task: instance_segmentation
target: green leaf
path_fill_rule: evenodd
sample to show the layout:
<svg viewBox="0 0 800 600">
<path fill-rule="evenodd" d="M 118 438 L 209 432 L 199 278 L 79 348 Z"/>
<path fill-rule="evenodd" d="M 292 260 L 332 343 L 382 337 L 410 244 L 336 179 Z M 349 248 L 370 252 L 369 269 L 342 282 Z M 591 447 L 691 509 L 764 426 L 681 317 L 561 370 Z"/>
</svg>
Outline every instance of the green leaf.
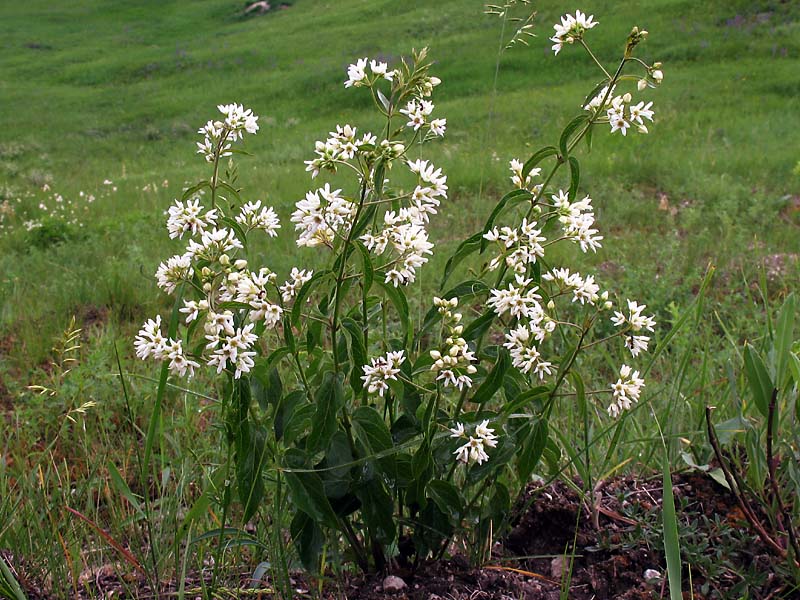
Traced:
<svg viewBox="0 0 800 600">
<path fill-rule="evenodd" d="M 669 459 L 665 445 L 662 469 L 663 483 L 662 489 L 663 505 L 663 521 L 664 543 L 670 594 L 670 600 L 682 600 L 681 581 L 681 566 L 679 534 L 671 479 Z"/>
<path fill-rule="evenodd" d="M 361 406 L 355 410 L 352 416 L 352 426 L 357 439 L 363 444 L 369 453 L 376 454 L 391 450 L 394 444 L 391 434 L 384 420 L 375 408 L 368 406 Z M 395 463 L 393 455 L 389 455 L 378 459 L 378 466 L 383 473 L 390 477 L 395 477 Z"/>
<path fill-rule="evenodd" d="M 350 489 L 352 481 L 350 474 L 350 467 L 354 459 L 347 436 L 343 431 L 336 431 L 327 450 L 324 460 L 319 468 L 324 469 L 320 473 L 326 496 L 330 499 L 342 498 Z"/>
<path fill-rule="evenodd" d="M 794 294 L 790 294 L 785 300 L 779 315 L 773 343 L 773 349 L 775 364 L 776 382 L 777 386 L 782 386 L 794 338 L 794 327 L 795 317 L 797 309 Z"/>
<path fill-rule="evenodd" d="M 220 223 L 224 224 L 231 228 L 235 233 L 238 238 L 242 243 L 245 249 L 247 249 L 247 237 L 245 231 L 241 227 L 239 223 L 232 219 L 227 217 L 220 217 Z"/>
<path fill-rule="evenodd" d="M 581 114 L 576 117 L 566 126 L 561 135 L 559 142 L 560 153 L 562 159 L 566 160 L 569 155 L 569 142 L 570 138 L 578 129 L 582 125 L 588 121 L 588 116 L 585 114 Z"/>
<path fill-rule="evenodd" d="M 244 507 L 243 521 L 247 522 L 255 513 L 263 497 L 264 491 L 264 484 L 262 476 L 263 468 L 267 461 L 266 432 L 260 427 L 251 426 L 249 427 L 240 427 L 237 441 L 236 464 L 236 474 L 238 486 L 239 497 Z"/>
<path fill-rule="evenodd" d="M 285 420 L 285 425 L 283 428 L 282 435 L 284 442 L 287 446 L 293 444 L 310 427 L 311 421 L 316 411 L 314 404 L 308 403 L 300 403 L 299 407 L 291 411 L 287 410 L 288 417 Z"/>
<path fill-rule="evenodd" d="M 363 390 L 362 368 L 367 362 L 367 351 L 364 342 L 364 332 L 361 327 L 351 318 L 344 318 L 342 321 L 342 327 L 348 332 L 350 339 L 350 350 L 352 362 L 352 369 L 350 377 L 350 385 L 356 395 Z"/>
<path fill-rule="evenodd" d="M 296 413 L 297 407 L 306 399 L 306 393 L 301 390 L 294 390 L 285 396 L 276 404 L 275 413 L 273 418 L 275 435 L 276 440 L 279 441 L 283 436 L 289 417 Z"/>
<path fill-rule="evenodd" d="M 333 371 L 329 371 L 324 374 L 322 383 L 315 395 L 316 410 L 311 424 L 312 430 L 307 441 L 307 448 L 312 452 L 325 449 L 338 426 L 337 414 L 344 402 L 344 397 L 341 379 Z"/>
<path fill-rule="evenodd" d="M 368 293 L 374 281 L 374 269 L 369 252 L 362 242 L 358 240 L 354 240 L 354 244 L 361 255 L 363 266 L 363 286 L 364 294 Z"/>
<path fill-rule="evenodd" d="M 478 232 L 469 237 L 460 244 L 456 251 L 448 260 L 446 264 L 442 280 L 439 287 L 443 288 L 455 269 L 466 257 L 482 248 L 483 232 Z"/>
<path fill-rule="evenodd" d="M 491 399 L 502 386 L 504 376 L 511 364 L 508 350 L 500 346 L 495 364 L 485 379 L 478 388 L 471 399 L 473 403 L 481 404 Z"/>
<path fill-rule="evenodd" d="M 210 186 L 210 182 L 206 180 L 200 182 L 195 185 L 188 188 L 184 191 L 180 200 L 184 201 L 190 198 L 195 194 L 202 189 Z"/>
<path fill-rule="evenodd" d="M 392 498 L 387 492 L 383 483 L 377 477 L 364 482 L 364 485 L 355 493 L 361 502 L 361 511 L 364 522 L 367 527 L 371 537 L 383 545 L 388 545 L 395 541 L 396 535 L 396 530 L 394 516 L 394 502 Z"/>
<path fill-rule="evenodd" d="M 534 153 L 524 164 L 522 172 L 523 181 L 531 171 L 533 169 L 544 159 L 558 154 L 558 149 L 554 146 L 547 146 Z"/>
<path fill-rule="evenodd" d="M 535 421 L 532 426 L 530 432 L 523 441 L 522 449 L 518 457 L 519 474 L 521 482 L 527 482 L 531 474 L 536 467 L 542 455 L 548 440 L 548 423 L 546 419 L 540 418 Z"/>
<path fill-rule="evenodd" d="M 301 451 L 293 448 L 286 451 L 285 460 L 286 464 L 289 469 L 285 471 L 286 480 L 291 492 L 294 503 L 300 511 L 305 513 L 318 523 L 335 529 L 339 527 L 338 519 L 325 493 L 323 483 L 320 477 L 317 473 L 309 471 L 292 471 L 291 468 L 298 469 L 306 468 L 305 456 Z"/>
<path fill-rule="evenodd" d="M 141 511 L 140 499 L 131 491 L 128 485 L 113 462 L 109 461 L 107 464 L 112 483 L 119 493 L 135 508 L 137 512 Z"/>
<path fill-rule="evenodd" d="M 570 156 L 568 160 L 570 171 L 570 185 L 568 194 L 571 203 L 577 201 L 577 194 L 580 181 L 580 169 L 578 160 L 574 156 Z"/>
<path fill-rule="evenodd" d="M 478 339 L 484 335 L 489 329 L 493 323 L 496 316 L 495 310 L 489 309 L 467 325 L 462 333 L 462 337 L 467 341 L 470 341 Z"/>
<path fill-rule="evenodd" d="M 487 247 L 489 240 L 485 239 L 484 235 L 490 231 L 499 215 L 512 205 L 518 202 L 531 200 L 533 196 L 528 190 L 520 189 L 516 189 L 503 196 L 492 211 L 484 226 L 482 232 L 480 232 L 481 252 Z"/>
<path fill-rule="evenodd" d="M 406 299 L 405 294 L 401 288 L 396 288 L 390 284 L 386 283 L 380 279 L 377 279 L 376 282 L 383 290 L 386 295 L 395 307 L 404 332 L 404 337 L 407 345 L 410 340 L 412 332 L 409 317 L 410 313 L 408 303 Z"/>
<path fill-rule="evenodd" d="M 322 531 L 313 518 L 304 512 L 298 511 L 291 522 L 290 529 L 290 533 L 297 549 L 298 555 L 306 571 L 310 573 L 318 573 L 320 559 L 324 542 L 324 536 Z"/>
<path fill-rule="evenodd" d="M 333 272 L 327 269 L 315 272 L 309 280 L 305 282 L 298 292 L 295 298 L 291 313 L 291 324 L 296 326 L 302 313 L 303 308 L 310 293 L 314 286 L 320 283 L 320 281 L 328 276 Z"/>
<path fill-rule="evenodd" d="M 240 191 L 235 188 L 228 183 L 224 181 L 220 181 L 217 183 L 217 187 L 226 190 L 232 194 L 238 202 L 241 202 Z"/>
<path fill-rule="evenodd" d="M 748 381 L 755 405 L 764 417 L 768 417 L 769 409 L 769 405 L 772 395 L 774 387 L 773 383 L 759 354 L 754 350 L 750 344 L 746 344 L 744 351 L 744 363 L 746 376 Z"/>
<path fill-rule="evenodd" d="M 463 514 L 465 503 L 463 498 L 459 491 L 452 483 L 442 480 L 433 480 L 428 482 L 427 489 L 429 496 L 444 514 L 448 514 L 457 519 Z"/>
<path fill-rule="evenodd" d="M 271 405 L 275 406 L 279 403 L 283 393 L 283 388 L 279 371 L 274 367 L 268 370 L 259 368 L 253 369 L 251 380 L 251 391 L 262 410 L 266 410 Z"/>
</svg>

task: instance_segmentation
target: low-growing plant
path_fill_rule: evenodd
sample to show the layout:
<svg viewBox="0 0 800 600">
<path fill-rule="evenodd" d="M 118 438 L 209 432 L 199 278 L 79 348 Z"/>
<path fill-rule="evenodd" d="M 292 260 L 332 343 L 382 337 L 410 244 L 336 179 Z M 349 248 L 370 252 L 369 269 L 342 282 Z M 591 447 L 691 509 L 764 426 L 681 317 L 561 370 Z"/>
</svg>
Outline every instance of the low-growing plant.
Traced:
<svg viewBox="0 0 800 600">
<path fill-rule="evenodd" d="M 706 406 L 706 419 L 708 438 L 722 474 L 715 478 L 733 493 L 747 522 L 768 551 L 784 562 L 784 567 L 794 574 L 796 583 L 800 585 L 800 507 L 797 502 L 800 492 L 800 470 L 798 466 L 798 420 L 800 416 L 800 357 L 800 343 L 794 339 L 794 323 L 796 315 L 796 299 L 790 294 L 785 300 L 775 323 L 769 321 L 758 346 L 747 343 L 742 352 L 745 394 L 735 394 L 739 414 L 715 428 L 712 417 L 713 406 Z M 743 442 L 744 457 L 738 455 L 736 441 Z M 738 388 L 736 377 L 730 382 L 734 390 Z M 724 451 L 725 446 L 731 447 L 728 456 Z"/>
<path fill-rule="evenodd" d="M 167 376 L 190 377 L 205 364 L 219 375 L 219 416 L 228 458 L 214 479 L 222 485 L 202 498 L 222 504 L 220 542 L 233 535 L 241 543 L 242 531 L 227 528 L 232 500 L 238 498 L 245 523 L 263 507 L 269 481 L 274 502 L 294 509 L 289 528 L 301 561 L 312 574 L 324 567 L 325 547 L 336 549 L 342 540 L 362 570 L 384 569 L 392 560 L 413 565 L 446 552 L 454 538 L 467 540 L 479 560 L 507 517 L 512 501 L 545 457 L 552 472 L 559 469 L 561 441 L 580 470 L 585 489 L 592 490 L 592 468 L 587 457 L 593 420 L 611 418 L 607 431 L 639 400 L 644 383 L 639 371 L 623 363 L 616 382 L 587 386 L 591 374 L 579 371 L 583 354 L 617 341 L 635 358 L 647 350 L 656 323 L 641 304 L 627 299 L 619 311 L 594 277 L 569 270 L 570 247 L 595 253 L 605 241 L 596 226 L 592 199 L 582 191 L 578 151 L 601 127 L 622 135 L 644 133 L 653 117 L 652 102 L 634 102 L 625 85 L 641 92 L 662 82 L 660 63 L 648 64 L 633 54 L 648 32 L 633 27 L 617 66 L 608 70 L 590 49 L 585 37 L 598 23 L 580 11 L 562 17 L 551 40 L 556 55 L 567 45 L 580 45 L 602 74 L 556 142 L 533 153 L 526 161 L 510 160 L 513 189 L 497 203 L 483 228 L 461 243 L 445 267 L 437 297 L 418 302 L 425 313 L 417 320 L 406 289 L 416 282 L 434 247 L 425 227 L 442 210 L 448 210 L 448 176 L 424 157 L 425 145 L 444 137 L 448 124 L 435 116 L 431 96 L 440 83 L 423 49 L 396 66 L 363 57 L 348 67 L 345 88 L 361 88 L 371 96 L 380 119 L 374 133 L 361 126 L 337 125 L 326 140 L 317 142 L 305 171 L 326 181 L 299 201 L 290 219 L 297 234 L 297 246 L 312 251 L 285 279 L 258 261 L 259 234 L 275 238 L 281 226 L 276 212 L 258 200 L 244 201 L 232 155 L 245 153 L 238 143 L 259 130 L 257 115 L 237 104 L 219 105 L 222 117 L 201 127 L 198 151 L 210 165 L 211 177 L 189 188 L 169 210 L 167 226 L 171 238 L 190 238 L 185 251 L 163 262 L 156 273 L 159 287 L 177 299 L 165 333 L 160 315 L 146 322 L 135 341 L 137 356 L 163 362 L 159 392 L 142 462 L 148 466 Z M 563 401 L 576 405 L 585 429 L 580 442 L 575 432 L 553 431 L 548 423 Z"/>
</svg>

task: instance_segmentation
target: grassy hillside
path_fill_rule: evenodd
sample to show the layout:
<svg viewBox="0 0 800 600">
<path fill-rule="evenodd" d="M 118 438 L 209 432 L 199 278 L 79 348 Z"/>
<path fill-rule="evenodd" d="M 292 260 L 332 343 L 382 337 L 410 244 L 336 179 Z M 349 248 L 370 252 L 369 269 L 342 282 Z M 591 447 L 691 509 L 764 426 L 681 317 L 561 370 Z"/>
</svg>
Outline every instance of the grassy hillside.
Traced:
<svg viewBox="0 0 800 600">
<path fill-rule="evenodd" d="M 284 216 L 309 185 L 301 164 L 317 139 L 338 122 L 362 122 L 367 99 L 342 87 L 346 64 L 363 54 L 393 61 L 414 47 L 429 45 L 443 83 L 438 97 L 441 114 L 448 118 L 448 138 L 436 159 L 449 174 L 456 207 L 437 223 L 450 240 L 475 227 L 491 197 L 505 189 L 507 160 L 550 141 L 574 111 L 595 75 L 577 51 L 553 57 L 546 39 L 561 9 L 557 3 L 540 3 L 531 48 L 519 46 L 498 56 L 500 20 L 483 14 L 480 2 L 298 1 L 288 8 L 246 20 L 237 1 L 206 0 L 116 5 L 86 1 L 58 4 L 46 2 L 6 3 L 0 10 L 0 31 L 4 51 L 0 57 L 1 194 L 7 200 L 23 197 L 44 184 L 79 203 L 79 192 L 107 191 L 100 182 L 112 179 L 119 191 L 95 203 L 78 242 L 31 255 L 28 236 L 5 236 L 2 327 L 15 328 L 23 321 L 63 322 L 73 304 L 116 304 L 123 289 L 72 290 L 77 299 L 49 289 L 47 306 L 36 300 L 22 314 L 12 306 L 30 292 L 30 276 L 37 272 L 37 290 L 59 280 L 63 267 L 84 278 L 89 264 L 114 262 L 104 281 L 118 272 L 150 271 L 164 244 L 155 221 L 183 183 L 206 175 L 206 165 L 193 152 L 196 128 L 213 114 L 216 103 L 239 101 L 261 115 L 262 130 L 249 147 L 256 157 L 241 162 L 241 173 L 248 195 L 268 198 Z M 651 136 L 623 140 L 598 135 L 596 152 L 585 159 L 586 188 L 597 198 L 606 227 L 621 227 L 623 251 L 609 246 L 607 259 L 628 255 L 631 247 L 650 246 L 640 257 L 673 245 L 661 260 L 671 260 L 678 249 L 687 271 L 712 259 L 723 263 L 796 249 L 796 210 L 787 209 L 800 181 L 791 171 L 798 162 L 799 89 L 796 76 L 800 43 L 797 6 L 778 2 L 688 2 L 661 0 L 642 6 L 590 1 L 582 8 L 595 14 L 602 25 L 591 34 L 599 58 L 615 56 L 615 44 L 634 23 L 651 30 L 646 55 L 665 64 L 666 85 L 652 93 L 658 117 Z M 743 250 L 758 236 L 753 253 Z M 46 344 L 30 350 L 39 358 Z"/>
<path fill-rule="evenodd" d="M 12 515 L 28 493 L 61 510 L 71 481 L 84 511 L 128 536 L 134 516 L 107 486 L 97 493 L 107 461 L 132 470 L 133 454 L 118 450 L 139 440 L 123 417 L 114 350 L 118 347 L 124 368 L 149 378 L 153 373 L 132 358 L 132 336 L 146 316 L 169 310 L 170 300 L 158 294 L 152 275 L 159 262 L 183 246 L 168 240 L 163 213 L 186 184 L 209 176 L 209 166 L 195 153 L 196 129 L 215 115 L 218 103 L 240 102 L 260 116 L 261 132 L 246 143 L 253 156 L 238 161 L 245 197 L 273 204 L 283 221 L 283 235 L 262 251 L 277 271 L 314 258 L 296 251 L 287 216 L 312 185 L 302 163 L 337 122 L 373 126 L 368 95 L 343 88 L 348 63 L 367 55 L 395 63 L 414 48 L 428 46 L 442 84 L 437 91 L 437 114 L 448 118 L 447 135 L 430 156 L 448 174 L 451 196 L 431 227 L 437 253 L 423 276 L 424 293 L 435 289 L 440 267 L 459 241 L 477 229 L 509 185 L 507 163 L 554 141 L 598 79 L 593 66 L 573 47 L 554 57 L 548 39 L 561 12 L 581 8 L 601 22 L 588 38 L 600 61 L 613 60 L 633 24 L 651 31 L 641 55 L 663 62 L 664 85 L 646 93 L 655 104 L 656 119 L 647 136 L 596 135 L 591 153 L 581 149 L 582 187 L 592 196 L 607 244 L 599 254 L 580 258 L 604 282 L 649 305 L 665 328 L 692 302 L 709 263 L 718 268 L 703 312 L 699 312 L 690 339 L 676 339 L 647 388 L 674 436 L 702 440 L 702 400 L 727 397 L 727 369 L 738 360 L 734 345 L 758 337 L 769 312 L 800 278 L 800 4 L 775 0 L 652 0 L 636 3 L 589 0 L 575 6 L 549 0 L 536 3 L 535 34 L 529 45 L 500 51 L 510 34 L 497 17 L 483 15 L 483 3 L 460 0 L 294 0 L 288 8 L 245 19 L 239 0 L 110 2 L 30 0 L 0 3 L 0 408 L 15 407 L 0 469 L 0 513 Z M 213 431 L 188 397 L 174 394 L 164 421 L 163 455 L 182 457 L 162 485 L 173 491 L 163 509 L 174 519 L 220 458 L 214 444 L 198 448 L 195 431 Z M 37 511 L 0 523 L 0 546 L 17 544 L 28 556 L 53 545 L 43 559 L 48 574 L 64 578 L 84 561 L 85 532 L 70 529 L 58 549 L 51 541 L 64 532 Z M 67 382 L 51 364 L 54 344 L 74 314 L 84 332 L 79 364 Z M 634 465 L 647 469 L 658 463 L 655 425 L 634 425 L 621 444 Z M 144 426 L 155 383 L 134 378 L 131 393 L 138 426 Z M 88 399 L 103 404 L 82 431 L 65 418 Z M 55 398 L 35 396 L 25 387 L 33 382 L 59 388 Z M 173 523 L 165 521 L 158 532 L 169 546 Z M 43 218 L 41 203 L 62 216 Z M 45 224 L 28 230 L 31 219 Z"/>
</svg>

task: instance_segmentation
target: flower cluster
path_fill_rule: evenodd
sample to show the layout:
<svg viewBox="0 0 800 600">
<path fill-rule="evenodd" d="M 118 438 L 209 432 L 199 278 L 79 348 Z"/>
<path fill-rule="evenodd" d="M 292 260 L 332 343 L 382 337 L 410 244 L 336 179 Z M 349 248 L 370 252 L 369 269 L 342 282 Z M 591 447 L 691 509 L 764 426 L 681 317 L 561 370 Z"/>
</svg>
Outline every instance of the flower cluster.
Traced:
<svg viewBox="0 0 800 600">
<path fill-rule="evenodd" d="M 388 380 L 397 380 L 397 374 L 400 373 L 400 366 L 405 360 L 404 351 L 402 351 L 390 352 L 385 356 L 372 359 L 371 365 L 364 365 L 362 368 L 364 375 L 360 378 L 363 380 L 369 394 L 373 394 L 378 393 L 379 396 L 383 397 L 386 390 L 388 390 Z"/>
<path fill-rule="evenodd" d="M 198 149 L 197 153 L 203 155 L 207 162 L 213 162 L 221 157 L 232 155 L 232 142 L 242 139 L 244 132 L 254 134 L 258 131 L 259 127 L 257 122 L 259 117 L 253 114 L 251 109 L 245 109 L 242 105 L 236 104 L 218 105 L 218 110 L 225 117 L 221 120 L 210 120 L 197 132 L 204 137 L 202 142 L 197 142 Z"/>
<path fill-rule="evenodd" d="M 457 460 L 466 464 L 470 461 L 473 461 L 480 465 L 490 459 L 485 448 L 496 448 L 498 438 L 494 433 L 494 429 L 488 427 L 489 421 L 485 420 L 475 427 L 474 436 L 467 436 L 464 423 L 457 423 L 455 427 L 450 429 L 450 438 L 467 439 L 467 442 L 452 453 L 456 455 Z"/>
<path fill-rule="evenodd" d="M 507 289 L 500 288 L 491 290 L 491 296 L 486 304 L 493 309 L 498 316 L 503 316 L 507 311 L 515 318 L 537 319 L 544 313 L 540 303 L 541 295 L 537 293 L 539 287 L 531 284 L 533 280 L 516 273 L 514 282 L 509 282 Z"/>
<path fill-rule="evenodd" d="M 603 238 L 594 227 L 595 221 L 591 198 L 587 195 L 580 201 L 570 202 L 568 193 L 560 189 L 557 194 L 551 195 L 553 207 L 559 216 L 559 220 L 563 228 L 564 237 L 580 245 L 582 251 L 587 252 L 591 249 L 594 253 L 601 245 Z"/>
<path fill-rule="evenodd" d="M 348 79 L 343 83 L 346 88 L 354 87 L 369 86 L 374 85 L 378 80 L 382 79 L 392 82 L 397 72 L 394 70 L 389 70 L 387 63 L 365 58 L 361 58 L 347 68 Z M 368 61 L 371 73 L 371 77 L 367 72 L 367 65 Z"/>
<path fill-rule="evenodd" d="M 247 232 L 257 229 L 264 231 L 271 237 L 275 237 L 280 226 L 279 220 L 273 208 L 269 207 L 262 207 L 261 200 L 254 202 L 248 202 L 243 205 L 240 212 L 236 217 L 236 222 L 245 227 Z"/>
<path fill-rule="evenodd" d="M 313 270 L 300 270 L 293 266 L 289 279 L 280 288 L 283 302 L 288 303 L 292 301 L 305 283 L 309 281 L 313 275 Z"/>
<path fill-rule="evenodd" d="M 134 346 L 137 356 L 143 360 L 152 356 L 155 360 L 162 361 L 169 360 L 169 370 L 174 374 L 185 376 L 187 372 L 189 377 L 194 376 L 194 369 L 201 365 L 184 355 L 181 340 L 174 340 L 164 337 L 161 331 L 161 317 L 157 316 L 155 320 L 149 319 L 142 328 L 135 339 Z"/>
<path fill-rule="evenodd" d="M 533 178 L 539 176 L 541 172 L 541 168 L 533 168 L 525 176 L 523 182 L 523 176 L 524 164 L 516 158 L 509 161 L 509 168 L 512 174 L 510 179 L 513 185 L 518 188 L 530 191 L 535 194 L 539 193 L 541 189 L 541 184 L 532 185 Z"/>
<path fill-rule="evenodd" d="M 646 308 L 646 305 L 640 305 L 631 300 L 627 300 L 628 314 L 617 311 L 611 319 L 612 323 L 618 327 L 625 327 L 625 344 L 635 358 L 642 351 L 647 351 L 649 339 L 649 336 L 643 335 L 634 335 L 634 332 L 638 332 L 644 329 L 654 332 L 655 321 L 653 317 L 642 315 L 642 311 Z"/>
<path fill-rule="evenodd" d="M 295 225 L 295 229 L 300 232 L 296 242 L 298 246 L 314 247 L 322 244 L 331 247 L 337 234 L 343 237 L 347 235 L 356 211 L 357 205 L 341 196 L 341 189 L 331 190 L 330 185 L 326 183 L 323 187 L 306 193 L 305 199 L 296 203 L 297 210 L 292 213 L 291 220 Z"/>
<path fill-rule="evenodd" d="M 567 14 L 561 17 L 561 22 L 554 25 L 555 35 L 549 39 L 555 44 L 551 48 L 557 56 L 562 48 L 563 44 L 573 44 L 576 40 L 581 40 L 586 30 L 590 29 L 596 26 L 599 22 L 593 21 L 593 15 L 587 16 L 579 10 L 573 15 Z"/>
<path fill-rule="evenodd" d="M 569 268 L 556 268 L 551 271 L 542 275 L 543 280 L 555 282 L 559 287 L 560 291 L 571 291 L 573 294 L 573 302 L 579 301 L 582 304 L 594 305 L 602 300 L 604 309 L 610 309 L 613 303 L 608 299 L 609 295 L 607 290 L 599 294 L 600 286 L 595 283 L 594 276 L 589 275 L 584 278 L 578 272 L 570 273 Z"/>
<path fill-rule="evenodd" d="M 633 99 L 630 93 L 619 95 L 614 95 L 615 87 L 610 89 L 606 86 L 584 106 L 584 110 L 588 111 L 594 116 L 601 114 L 604 110 L 606 117 L 597 120 L 609 123 L 612 133 L 619 131 L 625 137 L 630 127 L 635 125 L 639 133 L 646 134 L 649 130 L 645 124 L 645 120 L 652 122 L 654 114 L 652 101 L 646 103 L 642 100 L 636 104 L 632 104 Z"/>
<path fill-rule="evenodd" d="M 203 214 L 203 208 L 200 204 L 200 198 L 196 197 L 192 199 L 187 199 L 185 203 L 182 201 L 176 200 L 174 205 L 168 209 L 168 213 L 167 228 L 171 239 L 179 238 L 182 239 L 184 234 L 188 232 L 192 235 L 204 234 L 208 228 L 213 228 L 216 224 L 218 216 L 215 208 L 207 211 Z"/>
<path fill-rule="evenodd" d="M 506 342 L 502 345 L 508 349 L 512 359 L 512 365 L 524 373 L 534 372 L 542 381 L 548 375 L 552 374 L 553 363 L 543 360 L 539 349 L 542 343 L 555 329 L 556 323 L 541 312 L 528 321 L 509 331 L 505 336 Z"/>
<path fill-rule="evenodd" d="M 497 242 L 501 249 L 500 254 L 493 258 L 489 264 L 489 270 L 495 270 L 505 261 L 506 266 L 518 274 L 523 275 L 527 272 L 529 266 L 544 256 L 544 249 L 541 243 L 546 241 L 545 237 L 541 236 L 541 229 L 537 229 L 537 222 L 530 222 L 525 217 L 518 229 L 505 226 L 499 229 L 495 227 L 482 236 L 487 240 Z"/>
<path fill-rule="evenodd" d="M 329 132 L 329 137 L 324 141 L 316 141 L 315 146 L 316 158 L 305 161 L 306 171 L 311 173 L 312 178 L 317 177 L 322 169 L 335 173 L 338 165 L 351 160 L 361 152 L 374 153 L 377 137 L 373 134 L 368 132 L 357 138 L 357 129 L 347 124 L 343 126 L 337 125 L 335 131 Z M 379 153 L 393 152 L 399 155 L 405 151 L 405 147 L 401 144 L 393 144 L 391 148 L 381 147 Z"/>
<path fill-rule="evenodd" d="M 469 348 L 467 343 L 461 335 L 464 327 L 460 324 L 462 317 L 461 313 L 452 311 L 458 307 L 458 298 L 445 299 L 434 297 L 434 304 L 442 318 L 442 329 L 447 332 L 443 347 L 439 350 L 430 350 L 430 356 L 434 362 L 430 369 L 437 373 L 436 381 L 441 381 L 445 387 L 452 386 L 460 390 L 473 386 L 471 376 L 478 370 L 472 363 L 476 360 L 476 356 Z"/>
<path fill-rule="evenodd" d="M 630 409 L 633 403 L 638 402 L 640 396 L 641 390 L 644 386 L 644 380 L 639 377 L 639 372 L 632 370 L 630 366 L 622 364 L 619 374 L 619 379 L 612 386 L 613 401 L 607 408 L 608 413 L 612 418 L 616 418 L 624 411 Z"/>
</svg>

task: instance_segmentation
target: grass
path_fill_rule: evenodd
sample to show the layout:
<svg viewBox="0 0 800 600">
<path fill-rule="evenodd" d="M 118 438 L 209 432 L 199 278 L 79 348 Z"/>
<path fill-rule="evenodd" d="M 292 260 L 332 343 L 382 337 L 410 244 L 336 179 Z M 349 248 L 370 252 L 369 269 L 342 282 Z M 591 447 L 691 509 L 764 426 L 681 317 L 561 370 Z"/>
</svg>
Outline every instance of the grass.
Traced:
<svg viewBox="0 0 800 600">
<path fill-rule="evenodd" d="M 348 0 L 324 3 L 297 0 L 287 9 L 254 18 L 242 18 L 240 2 L 225 0 L 108 4 L 86 0 L 57 4 L 38 0 L 0 5 L 0 131 L 0 203 L 7 201 L 0 232 L 0 401 L 11 404 L 0 460 L 0 544 L 23 556 L 39 556 L 42 575 L 74 584 L 89 567 L 121 561 L 85 522 L 58 523 L 67 504 L 134 547 L 146 547 L 140 513 L 109 480 L 113 463 L 138 497 L 151 493 L 160 517 L 152 540 L 165 571 L 181 572 L 185 550 L 173 537 L 184 510 L 208 488 L 220 457 L 213 402 L 172 389 L 160 424 L 160 480 L 150 481 L 151 490 L 138 489 L 133 448 L 146 428 L 155 389 L 154 375 L 130 359 L 132 334 L 147 315 L 168 310 L 167 298 L 157 295 L 151 275 L 162 258 L 176 251 L 163 228 L 163 212 L 185 183 L 209 176 L 207 165 L 193 153 L 196 129 L 213 115 L 216 103 L 240 101 L 261 116 L 262 130 L 247 147 L 256 156 L 239 161 L 247 198 L 267 198 L 284 220 L 310 185 L 302 163 L 318 140 L 337 123 L 369 121 L 366 97 L 343 89 L 346 64 L 365 54 L 395 61 L 413 47 L 429 46 L 441 79 L 436 111 L 448 118 L 448 135 L 432 156 L 448 175 L 452 200 L 434 224 L 432 238 L 441 243 L 423 281 L 426 292 L 433 289 L 444 260 L 459 241 L 479 227 L 508 184 L 507 163 L 555 139 L 597 77 L 572 47 L 553 58 L 546 39 L 562 8 L 556 1 L 539 3 L 535 40 L 498 55 L 500 21 L 481 14 L 480 2 Z M 601 21 L 589 38 L 600 59 L 617 55 L 616 44 L 635 23 L 652 32 L 643 54 L 664 63 L 665 84 L 652 92 L 657 118 L 650 135 L 625 139 L 597 134 L 592 152 L 581 156 L 584 189 L 593 196 L 608 246 L 584 261 L 607 284 L 647 303 L 661 323 L 674 325 L 694 299 L 709 263 L 717 267 L 703 305 L 654 366 L 649 405 L 659 416 L 674 461 L 682 437 L 699 453 L 703 448 L 702 406 L 711 396 L 726 417 L 736 413 L 727 373 L 741 342 L 759 338 L 768 306 L 795 286 L 800 274 L 799 145 L 792 133 L 800 128 L 800 7 L 780 2 L 649 0 L 645 6 L 604 1 L 584 2 L 582 8 Z M 612 467 L 632 458 L 638 469 L 659 471 L 661 441 L 651 422 L 632 416 L 612 457 L 598 431 L 590 460 Z M 50 365 L 53 345 L 74 315 L 84 330 L 77 363 L 63 378 Z M 82 227 L 54 219 L 30 233 L 21 225 L 57 192 L 76 205 Z M 300 259 L 288 234 L 263 249 L 263 255 L 282 274 Z M 115 372 L 114 347 L 120 350 L 130 386 L 132 419 L 128 419 Z M 610 374 L 617 357 L 604 356 L 583 367 Z M 25 386 L 50 382 L 56 394 L 36 396 Z M 583 425 L 578 412 L 566 405 L 563 419 Z M 89 399 L 99 404 L 84 414 L 71 413 Z"/>
</svg>

